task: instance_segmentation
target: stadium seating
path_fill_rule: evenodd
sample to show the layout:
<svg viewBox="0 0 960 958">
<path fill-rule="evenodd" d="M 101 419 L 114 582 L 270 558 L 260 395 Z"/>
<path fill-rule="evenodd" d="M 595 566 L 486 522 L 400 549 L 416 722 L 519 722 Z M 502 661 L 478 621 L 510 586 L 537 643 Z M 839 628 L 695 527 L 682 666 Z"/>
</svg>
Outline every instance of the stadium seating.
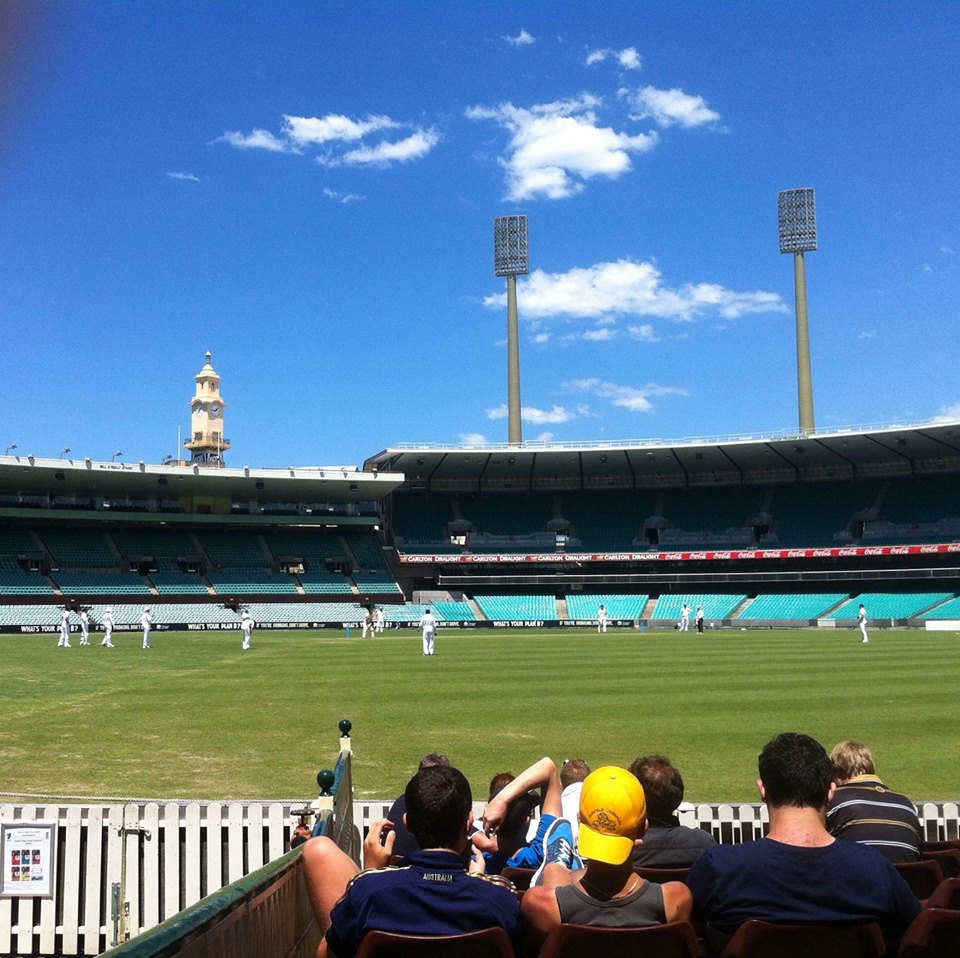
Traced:
<svg viewBox="0 0 960 958">
<path fill-rule="evenodd" d="M 150 556 L 154 561 L 158 569 L 176 570 L 177 558 L 197 555 L 202 550 L 190 534 L 181 530 L 148 528 L 149 529 L 117 529 L 112 531 L 111 535 L 118 550 L 123 556 Z"/>
<path fill-rule="evenodd" d="M 207 573 L 207 577 L 217 593 L 222 595 L 239 593 L 256 594 L 297 594 L 297 588 L 291 576 L 286 573 L 273 573 L 259 569 L 229 568 L 221 571 Z"/>
<path fill-rule="evenodd" d="M 150 589 L 146 581 L 140 576 L 134 573 L 108 572 L 85 572 L 61 570 L 52 572 L 51 576 L 65 595 L 89 594 L 102 595 L 150 595 Z"/>
<path fill-rule="evenodd" d="M 473 609 L 469 602 L 436 602 L 432 607 L 438 621 L 476 621 L 476 615 Z"/>
<path fill-rule="evenodd" d="M 217 532 L 203 530 L 197 537 L 204 551 L 209 558 L 214 567 L 221 567 L 225 569 L 252 568 L 267 568 L 270 563 L 257 534 L 236 531 L 226 532 Z"/>
<path fill-rule="evenodd" d="M 0 605 L 0 626 L 53 626 L 60 622 L 62 607 L 54 605 Z"/>
<path fill-rule="evenodd" d="M 821 593 L 799 594 L 759 594 L 736 617 L 741 620 L 810 620 L 823 617 L 835 606 L 849 599 L 849 593 Z"/>
<path fill-rule="evenodd" d="M 0 530 L 0 570 L 18 571 L 20 567 L 17 561 L 17 557 L 22 555 L 37 554 L 43 551 L 28 530 L 19 528 L 9 528 Z"/>
<path fill-rule="evenodd" d="M 110 547 L 104 533 L 94 530 L 62 526 L 42 528 L 38 533 L 55 563 L 62 567 L 77 569 L 118 568 L 118 558 Z"/>
<path fill-rule="evenodd" d="M 604 605 L 609 619 L 624 619 L 635 620 L 640 618 L 649 599 L 649 595 L 615 595 L 570 593 L 566 598 L 568 618 L 574 620 L 595 619 L 600 605 Z"/>
<path fill-rule="evenodd" d="M 29 595 L 54 594 L 54 589 L 47 579 L 37 572 L 28 572 L 17 569 L 0 571 L 0 594 L 7 595 Z"/>
<path fill-rule="evenodd" d="M 353 594 L 353 589 L 349 580 L 343 574 L 322 570 L 299 573 L 297 577 L 305 594 Z"/>
<path fill-rule="evenodd" d="M 198 574 L 171 570 L 151 573 L 149 577 L 159 594 L 208 594 L 208 589 Z"/>
<path fill-rule="evenodd" d="M 311 529 L 309 530 L 285 530 L 265 534 L 263 538 L 274 558 L 289 557 L 303 559 L 309 571 L 323 571 L 325 560 L 345 561 L 347 557 L 346 546 L 338 535 L 323 529 Z"/>
<path fill-rule="evenodd" d="M 356 958 L 447 958 L 452 955 L 461 958 L 514 958 L 514 948 L 507 933 L 501 927 L 492 927 L 483 930 L 460 934 L 432 936 L 391 933 L 377 930 L 369 931 L 364 935 L 356 952 Z"/>
<path fill-rule="evenodd" d="M 534 595 L 518 596 L 476 596 L 475 600 L 487 620 L 531 621 L 548 620 L 557 620 L 556 602 L 553 596 Z"/>
<path fill-rule="evenodd" d="M 864 593 L 856 596 L 825 617 L 839 621 L 857 619 L 860 603 L 864 604 L 870 621 L 881 619 L 905 619 L 917 616 L 934 606 L 954 598 L 954 592 L 906 592 L 902 593 Z"/>
<path fill-rule="evenodd" d="M 360 569 L 372 571 L 387 571 L 387 565 L 380 545 L 375 535 L 371 532 L 345 534 L 344 540 L 348 545 L 355 558 Z"/>
<path fill-rule="evenodd" d="M 927 907 L 914 919 L 901 940 L 898 952 L 898 958 L 955 958 L 960 952 L 960 912 L 937 908 Z"/>
<path fill-rule="evenodd" d="M 934 620 L 960 619 L 960 598 L 953 598 L 920 614 L 918 618 Z"/>
<path fill-rule="evenodd" d="M 402 591 L 393 576 L 388 573 L 378 573 L 358 570 L 353 573 L 353 578 L 358 590 L 363 593 L 384 595 L 401 594 Z"/>
<path fill-rule="evenodd" d="M 591 958 L 600 954 L 606 958 L 699 958 L 701 952 L 694 927 L 687 921 L 639 927 L 603 927 L 562 923 L 548 935 L 539 952 L 538 958 Z"/>
<path fill-rule="evenodd" d="M 651 618 L 657 620 L 679 620 L 684 602 L 689 605 L 691 612 L 691 627 L 695 610 L 699 607 L 703 608 L 706 619 L 710 620 L 730 618 L 735 610 L 746 601 L 747 596 L 743 594 L 672 594 L 659 596 Z"/>
<path fill-rule="evenodd" d="M 886 946 L 880 926 L 875 922 L 853 925 L 778 924 L 754 920 L 742 924 L 727 943 L 722 953 L 722 958 L 768 958 L 773 955 L 781 955 L 787 958 L 800 955 L 821 958 L 882 958 L 886 951 Z"/>
</svg>

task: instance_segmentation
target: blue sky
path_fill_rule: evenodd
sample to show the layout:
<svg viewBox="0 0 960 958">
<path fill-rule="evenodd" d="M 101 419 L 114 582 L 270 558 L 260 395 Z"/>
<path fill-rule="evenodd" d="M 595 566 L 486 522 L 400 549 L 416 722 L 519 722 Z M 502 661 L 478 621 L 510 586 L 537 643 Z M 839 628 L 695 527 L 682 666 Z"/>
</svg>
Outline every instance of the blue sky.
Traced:
<svg viewBox="0 0 960 958">
<path fill-rule="evenodd" d="M 506 441 L 505 285 L 493 275 L 492 220 L 514 212 L 529 216 L 532 272 L 519 286 L 525 440 L 598 441 L 787 432 L 798 426 L 792 264 L 777 245 L 777 191 L 807 185 L 817 190 L 820 250 L 806 257 L 817 428 L 960 416 L 960 149 L 960 5 L 955 3 L 423 2 L 16 2 L 0 12 L 0 442 L 22 452 L 161 460 L 188 428 L 192 381 L 208 349 L 223 380 L 230 466 L 355 463 L 396 442 Z"/>
</svg>

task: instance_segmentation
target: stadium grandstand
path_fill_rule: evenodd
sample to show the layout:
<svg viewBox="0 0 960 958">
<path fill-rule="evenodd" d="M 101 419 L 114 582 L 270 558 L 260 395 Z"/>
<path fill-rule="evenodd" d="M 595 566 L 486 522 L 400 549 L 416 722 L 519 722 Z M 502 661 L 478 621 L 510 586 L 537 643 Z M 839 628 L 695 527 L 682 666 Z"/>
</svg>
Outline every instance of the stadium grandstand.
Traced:
<svg viewBox="0 0 960 958">
<path fill-rule="evenodd" d="M 867 604 L 873 625 L 932 623 L 960 618 L 960 423 L 937 424 L 787 436 L 661 442 L 463 447 L 398 445 L 369 458 L 361 469 L 340 467 L 260 470 L 0 456 L 0 630 L 52 631 L 57 621 L 50 607 L 88 608 L 94 621 L 108 604 L 117 608 L 117 628 L 135 627 L 144 604 L 155 608 L 160 628 L 217 628 L 235 625 L 241 609 L 253 609 L 261 627 L 341 628 L 354 624 L 374 605 L 389 606 L 388 625 L 414 624 L 428 605 L 447 626 L 586 624 L 603 603 L 613 624 L 670 627 L 684 604 L 703 607 L 708 627 L 854 626 L 859 602 Z"/>
</svg>

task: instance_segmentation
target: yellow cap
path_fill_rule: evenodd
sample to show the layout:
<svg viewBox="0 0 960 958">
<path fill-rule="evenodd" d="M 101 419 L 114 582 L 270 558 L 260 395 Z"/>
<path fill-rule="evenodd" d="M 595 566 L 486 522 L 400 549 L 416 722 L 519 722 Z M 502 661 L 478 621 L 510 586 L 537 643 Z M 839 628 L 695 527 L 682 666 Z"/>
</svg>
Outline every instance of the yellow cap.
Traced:
<svg viewBox="0 0 960 958">
<path fill-rule="evenodd" d="M 635 776 L 625 769 L 606 765 L 594 771 L 584 780 L 580 801 L 579 851 L 582 857 L 615 865 L 624 863 L 630 856 L 635 839 L 640 837 L 646 816 L 646 803 L 642 786 Z"/>
</svg>

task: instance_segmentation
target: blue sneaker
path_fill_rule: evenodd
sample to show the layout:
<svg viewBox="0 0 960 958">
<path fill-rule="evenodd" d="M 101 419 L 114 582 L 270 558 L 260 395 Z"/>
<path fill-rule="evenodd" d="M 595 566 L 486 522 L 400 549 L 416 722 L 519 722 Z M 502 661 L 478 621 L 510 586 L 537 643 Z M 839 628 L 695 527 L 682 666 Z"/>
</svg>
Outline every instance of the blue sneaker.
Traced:
<svg viewBox="0 0 960 958">
<path fill-rule="evenodd" d="M 539 884 L 543 871 L 548 863 L 557 863 L 571 870 L 578 870 L 583 867 L 582 862 L 574 851 L 573 842 L 573 830 L 570 822 L 564 818 L 557 818 L 548 826 L 543 839 L 543 860 L 531 878 L 530 885 L 534 886 Z"/>
</svg>

